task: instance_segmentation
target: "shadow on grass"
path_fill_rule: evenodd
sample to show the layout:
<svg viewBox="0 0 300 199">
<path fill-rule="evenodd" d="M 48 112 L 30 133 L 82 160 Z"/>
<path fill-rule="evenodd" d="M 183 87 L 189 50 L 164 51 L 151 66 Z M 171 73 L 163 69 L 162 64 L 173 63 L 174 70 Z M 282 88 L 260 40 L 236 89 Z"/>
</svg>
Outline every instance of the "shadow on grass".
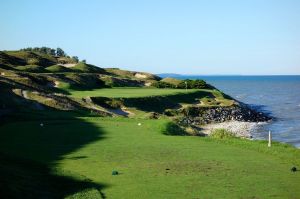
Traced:
<svg viewBox="0 0 300 199">
<path fill-rule="evenodd" d="M 67 155 L 83 147 L 88 144 L 104 139 L 104 133 L 101 128 L 86 120 L 78 118 L 81 113 L 59 111 L 54 109 L 39 111 L 29 110 L 23 106 L 24 110 L 10 115 L 0 127 L 0 198 L 63 198 L 70 195 L 88 192 L 88 196 L 94 198 L 104 198 L 105 196 L 101 190 L 108 185 L 100 183 L 96 183 L 84 176 L 74 176 L 71 171 L 62 171 L 56 169 L 58 161 L 66 158 Z M 75 156 L 71 161 L 80 161 L 87 156 Z M 20 122 L 20 120 L 29 120 L 26 122 Z"/>
<path fill-rule="evenodd" d="M 37 162 L 25 159 L 13 157 L 1 154 L 0 155 L 0 197 L 4 199 L 19 198 L 64 198 L 70 195 L 86 190 L 93 190 L 92 195 L 89 195 L 98 198 L 105 198 L 105 195 L 101 191 L 105 186 L 105 185 L 92 182 L 88 179 L 82 179 L 80 180 L 65 176 L 55 175 L 53 173 L 49 167 Z"/>
</svg>

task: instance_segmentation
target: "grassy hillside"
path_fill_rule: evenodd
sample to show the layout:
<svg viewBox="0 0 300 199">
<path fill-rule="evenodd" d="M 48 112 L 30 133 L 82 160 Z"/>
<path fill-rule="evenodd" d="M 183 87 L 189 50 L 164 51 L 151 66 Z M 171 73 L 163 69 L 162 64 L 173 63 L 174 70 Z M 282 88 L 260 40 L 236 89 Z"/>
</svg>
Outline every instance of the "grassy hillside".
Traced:
<svg viewBox="0 0 300 199">
<path fill-rule="evenodd" d="M 0 64 L 4 64 L 12 66 L 23 65 L 31 65 L 48 66 L 53 65 L 58 61 L 53 57 L 48 55 L 35 52 L 17 51 L 2 51 L 0 54 Z"/>
</svg>

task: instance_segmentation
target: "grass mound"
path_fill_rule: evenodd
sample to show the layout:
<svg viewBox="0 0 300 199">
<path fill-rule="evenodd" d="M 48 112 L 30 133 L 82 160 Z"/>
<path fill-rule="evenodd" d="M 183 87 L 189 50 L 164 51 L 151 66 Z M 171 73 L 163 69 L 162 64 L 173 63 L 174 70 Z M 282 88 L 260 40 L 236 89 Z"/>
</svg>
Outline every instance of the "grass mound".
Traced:
<svg viewBox="0 0 300 199">
<path fill-rule="evenodd" d="M 50 66 L 44 69 L 50 72 L 56 73 L 65 72 L 72 72 L 72 70 L 66 67 L 59 65 L 52 65 L 54 66 Z"/>
<path fill-rule="evenodd" d="M 76 72 L 94 73 L 105 73 L 105 70 L 96 66 L 88 64 L 81 62 L 79 63 L 73 67 L 71 69 Z"/>
<path fill-rule="evenodd" d="M 20 65 L 26 65 L 26 61 L 23 59 L 7 54 L 7 51 L 3 52 L 4 51 L 0 51 L 0 64 L 3 65 L 13 66 Z"/>
<path fill-rule="evenodd" d="M 169 78 L 169 77 L 163 79 L 160 81 L 174 85 L 176 88 L 181 82 L 182 84 L 182 80 L 177 79 L 173 78 Z"/>
<path fill-rule="evenodd" d="M 72 73 L 68 73 L 70 74 L 66 74 L 64 78 L 69 82 L 67 82 L 60 85 L 65 87 L 66 90 L 70 89 L 71 90 L 75 89 L 76 90 L 79 92 L 84 92 L 80 90 L 84 90 L 98 88 L 104 88 L 105 86 L 105 82 L 100 79 L 99 78 L 97 74 L 88 74 Z"/>
<path fill-rule="evenodd" d="M 118 77 L 114 77 L 106 75 L 104 76 L 102 76 L 101 79 L 102 80 L 104 81 L 106 86 L 111 87 L 140 87 L 144 86 L 144 82 L 143 81 L 131 79 Z"/>
<path fill-rule="evenodd" d="M 187 135 L 187 134 L 183 128 L 177 124 L 173 122 L 168 122 L 165 126 L 165 127 L 162 131 L 163 134 L 168 135 L 178 136 Z"/>
<path fill-rule="evenodd" d="M 27 72 L 37 73 L 41 73 L 48 72 L 43 68 L 45 67 L 34 65 L 26 65 L 24 66 L 17 66 L 16 69 L 20 71 Z"/>
<path fill-rule="evenodd" d="M 125 78 L 136 79 L 150 80 L 154 80 L 157 81 L 161 79 L 161 78 L 155 75 L 148 73 L 142 72 L 138 72 L 132 71 L 122 70 L 118 68 L 106 68 L 105 70 L 109 73 L 113 75 L 118 76 Z"/>
</svg>

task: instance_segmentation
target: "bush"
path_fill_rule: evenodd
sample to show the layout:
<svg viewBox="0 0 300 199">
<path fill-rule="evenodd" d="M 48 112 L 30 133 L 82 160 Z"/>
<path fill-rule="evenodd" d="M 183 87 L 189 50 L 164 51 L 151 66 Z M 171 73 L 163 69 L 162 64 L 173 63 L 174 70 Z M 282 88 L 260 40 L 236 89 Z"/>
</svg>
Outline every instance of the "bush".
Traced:
<svg viewBox="0 0 300 199">
<path fill-rule="evenodd" d="M 191 80 L 187 79 L 178 84 L 177 88 L 186 89 L 184 88 L 191 89 L 201 89 L 208 88 L 208 84 L 203 80 L 198 80 L 200 79 L 195 80 Z"/>
<path fill-rule="evenodd" d="M 165 115 L 168 116 L 174 116 L 178 115 L 178 113 L 176 109 L 166 109 L 164 112 Z"/>
<path fill-rule="evenodd" d="M 218 139 L 221 139 L 232 138 L 236 137 L 235 134 L 228 130 L 224 129 L 215 129 L 211 132 L 210 137 Z"/>
<path fill-rule="evenodd" d="M 169 83 L 161 81 L 156 81 L 158 82 L 155 82 L 151 84 L 153 87 L 160 88 L 175 88 L 175 85 L 173 85 Z"/>
<path fill-rule="evenodd" d="M 163 134 L 168 135 L 185 135 L 187 134 L 184 129 L 177 124 L 173 122 L 168 122 L 170 123 L 167 123 L 164 130 L 163 129 Z"/>
</svg>

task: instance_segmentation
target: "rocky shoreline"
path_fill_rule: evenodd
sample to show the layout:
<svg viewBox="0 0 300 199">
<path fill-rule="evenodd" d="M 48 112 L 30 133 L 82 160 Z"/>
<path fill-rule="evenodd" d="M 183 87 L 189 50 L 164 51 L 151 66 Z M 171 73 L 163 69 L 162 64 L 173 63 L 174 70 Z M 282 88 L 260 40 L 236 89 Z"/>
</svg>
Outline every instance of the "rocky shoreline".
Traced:
<svg viewBox="0 0 300 199">
<path fill-rule="evenodd" d="M 211 107 L 191 106 L 181 110 L 181 113 L 185 116 L 179 123 L 185 124 L 200 125 L 214 123 L 218 123 L 228 121 L 252 122 L 266 122 L 272 120 L 272 118 L 264 113 L 255 110 L 250 108 L 246 105 L 237 105 L 233 106 L 225 106 Z"/>
<path fill-rule="evenodd" d="M 214 129 L 223 128 L 232 132 L 239 137 L 243 137 L 250 138 L 252 137 L 251 133 L 261 125 L 273 119 L 273 118 L 266 114 L 258 111 L 251 108 L 245 104 L 237 104 L 239 105 L 230 106 L 208 107 L 194 106 L 186 107 L 180 111 L 184 117 L 178 120 L 178 124 L 183 126 L 200 127 L 202 133 L 208 135 Z"/>
</svg>

